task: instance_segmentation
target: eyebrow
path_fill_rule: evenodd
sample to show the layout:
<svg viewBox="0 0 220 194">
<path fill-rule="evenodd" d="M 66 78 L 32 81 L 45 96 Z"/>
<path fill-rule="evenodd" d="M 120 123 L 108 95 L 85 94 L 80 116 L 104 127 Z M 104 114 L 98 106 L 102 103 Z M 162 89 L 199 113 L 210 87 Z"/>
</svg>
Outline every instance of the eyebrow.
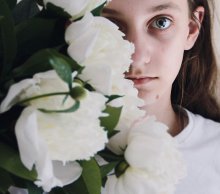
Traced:
<svg viewBox="0 0 220 194">
<path fill-rule="evenodd" d="M 176 4 L 172 2 L 169 2 L 167 3 L 155 6 L 151 8 L 150 8 L 149 12 L 155 12 L 164 10 L 168 9 L 172 9 L 180 11 L 181 10 L 179 6 Z"/>
<path fill-rule="evenodd" d="M 151 8 L 147 11 L 151 13 L 152 12 L 156 12 L 165 10 L 169 9 L 173 9 L 179 11 L 181 11 L 180 7 L 176 4 L 172 2 L 168 2 L 168 3 L 163 4 L 151 7 Z M 122 15 L 119 11 L 112 9 L 104 7 L 102 11 L 102 13 L 111 14 L 118 15 Z"/>
</svg>

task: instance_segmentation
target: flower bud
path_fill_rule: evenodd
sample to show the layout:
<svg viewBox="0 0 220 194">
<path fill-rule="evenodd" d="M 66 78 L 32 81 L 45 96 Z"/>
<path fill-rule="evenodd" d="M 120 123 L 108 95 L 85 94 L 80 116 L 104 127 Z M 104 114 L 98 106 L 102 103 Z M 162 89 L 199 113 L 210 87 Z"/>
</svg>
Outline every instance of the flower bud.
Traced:
<svg viewBox="0 0 220 194">
<path fill-rule="evenodd" d="M 77 87 L 72 88 L 71 92 L 70 90 L 70 95 L 73 99 L 77 100 L 81 100 L 82 99 L 86 96 L 86 92 L 84 88 L 80 86 L 75 86 Z"/>
<path fill-rule="evenodd" d="M 129 166 L 129 165 L 124 159 L 123 161 L 119 163 L 116 167 L 115 172 L 116 176 L 119 177 L 123 174 L 124 174 L 124 173 Z"/>
</svg>

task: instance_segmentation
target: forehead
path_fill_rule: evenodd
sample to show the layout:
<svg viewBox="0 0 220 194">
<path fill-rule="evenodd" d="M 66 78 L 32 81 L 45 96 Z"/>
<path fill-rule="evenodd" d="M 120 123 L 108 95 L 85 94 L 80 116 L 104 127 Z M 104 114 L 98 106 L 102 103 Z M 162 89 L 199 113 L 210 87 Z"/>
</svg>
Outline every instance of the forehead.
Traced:
<svg viewBox="0 0 220 194">
<path fill-rule="evenodd" d="M 160 11 L 164 10 L 179 11 L 188 11 L 188 4 L 187 0 L 112 0 L 107 6 L 107 8 L 118 11 L 118 12 L 122 13 L 126 13 L 130 12 L 132 13 L 139 12 L 139 13 L 143 11 L 143 12 L 148 13 Z"/>
</svg>

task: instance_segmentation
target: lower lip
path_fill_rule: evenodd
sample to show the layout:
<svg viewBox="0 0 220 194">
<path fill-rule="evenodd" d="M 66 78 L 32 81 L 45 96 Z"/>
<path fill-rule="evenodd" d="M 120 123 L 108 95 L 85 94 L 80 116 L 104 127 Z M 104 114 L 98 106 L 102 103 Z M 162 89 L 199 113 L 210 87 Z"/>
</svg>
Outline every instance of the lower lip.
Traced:
<svg viewBox="0 0 220 194">
<path fill-rule="evenodd" d="M 156 79 L 157 78 L 152 78 L 148 77 L 146 78 L 132 79 L 132 81 L 133 81 L 135 85 L 140 85 L 149 83 Z"/>
</svg>

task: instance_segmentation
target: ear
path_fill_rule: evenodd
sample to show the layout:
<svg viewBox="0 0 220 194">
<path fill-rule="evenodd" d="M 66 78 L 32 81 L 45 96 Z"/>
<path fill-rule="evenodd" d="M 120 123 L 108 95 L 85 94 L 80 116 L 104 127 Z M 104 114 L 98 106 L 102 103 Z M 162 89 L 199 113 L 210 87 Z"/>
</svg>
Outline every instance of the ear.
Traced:
<svg viewBox="0 0 220 194">
<path fill-rule="evenodd" d="M 189 21 L 189 32 L 186 43 L 185 48 L 185 50 L 188 50 L 192 48 L 197 39 L 199 35 L 202 22 L 204 17 L 205 11 L 204 7 L 200 6 L 198 6 L 193 12 L 193 14 L 194 18 L 191 18 Z"/>
</svg>

